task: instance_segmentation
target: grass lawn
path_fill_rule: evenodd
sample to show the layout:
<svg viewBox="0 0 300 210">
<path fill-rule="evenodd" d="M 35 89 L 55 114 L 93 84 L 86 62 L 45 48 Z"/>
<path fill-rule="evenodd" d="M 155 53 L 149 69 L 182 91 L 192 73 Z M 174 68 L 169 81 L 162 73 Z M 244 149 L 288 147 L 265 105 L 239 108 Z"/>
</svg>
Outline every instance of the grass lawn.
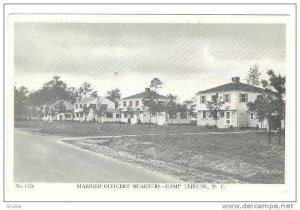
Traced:
<svg viewBox="0 0 300 210">
<path fill-rule="evenodd" d="M 207 128 L 189 125 L 177 125 L 159 126 L 151 124 L 113 124 L 109 123 L 105 124 L 98 124 L 95 122 L 87 122 L 57 121 L 50 122 L 38 121 L 15 121 L 15 128 L 22 128 L 43 133 L 56 135 L 79 136 L 95 136 L 104 135 L 108 136 L 115 135 L 130 135 L 153 134 L 159 134 L 182 133 L 188 133 L 211 132 L 215 132 L 215 129 L 209 129 Z M 231 130 L 229 130 L 225 129 L 219 131 L 227 132 Z"/>
<path fill-rule="evenodd" d="M 126 161 L 135 163 L 171 174 L 179 178 L 184 181 L 194 182 L 219 183 L 284 183 L 284 163 L 285 157 L 284 146 L 280 146 L 276 144 L 268 145 L 268 137 L 266 133 L 251 132 L 243 133 L 230 133 L 226 130 L 219 134 L 211 133 L 213 130 L 195 126 L 189 126 L 173 125 L 165 126 L 143 125 L 113 124 L 80 123 L 70 122 L 53 122 L 53 123 L 34 121 L 24 121 L 22 122 L 16 122 L 15 127 L 24 128 L 31 130 L 37 130 L 44 133 L 59 135 L 76 136 L 97 136 L 101 135 L 105 136 L 116 135 L 139 135 L 141 136 L 127 136 L 112 138 L 84 138 L 77 140 L 67 140 L 66 142 L 82 148 L 112 156 Z M 143 134 L 158 134 L 156 135 L 142 135 Z"/>
</svg>

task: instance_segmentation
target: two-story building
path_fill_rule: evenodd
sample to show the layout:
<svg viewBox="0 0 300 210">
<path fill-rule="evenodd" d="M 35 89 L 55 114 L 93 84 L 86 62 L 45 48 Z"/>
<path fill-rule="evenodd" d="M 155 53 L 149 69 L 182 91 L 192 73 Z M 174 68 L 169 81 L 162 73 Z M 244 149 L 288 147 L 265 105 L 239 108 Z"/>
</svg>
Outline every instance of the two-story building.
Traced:
<svg viewBox="0 0 300 210">
<path fill-rule="evenodd" d="M 165 124 L 165 113 L 161 112 L 162 113 L 156 113 L 156 115 L 154 116 L 150 116 L 150 114 L 147 108 L 144 104 L 143 101 L 147 99 L 148 98 L 149 88 L 145 88 L 145 91 L 131 96 L 126 97 L 121 99 L 119 108 L 122 112 L 121 116 L 121 120 L 122 122 L 134 124 L 139 123 L 148 123 Z M 162 95 L 158 94 L 156 94 L 155 98 L 157 99 L 158 103 L 165 103 L 166 101 L 166 97 Z"/>
<path fill-rule="evenodd" d="M 65 100 L 61 100 L 51 104 L 45 105 L 44 104 L 42 108 L 43 118 L 41 118 L 45 121 L 60 120 L 58 121 L 67 120 L 73 120 L 74 116 L 73 110 L 74 112 L 74 105 L 70 102 Z"/>
<path fill-rule="evenodd" d="M 89 97 L 82 99 L 75 102 L 74 107 L 74 120 L 77 121 L 91 121 L 98 120 L 102 122 L 110 121 L 115 122 L 120 120 L 120 114 L 115 108 L 115 103 L 104 97 Z M 103 114 L 97 114 L 97 110 L 100 110 L 98 109 L 103 109 Z"/>
<path fill-rule="evenodd" d="M 258 95 L 265 91 L 261 88 L 242 83 L 240 81 L 240 77 L 233 77 L 231 83 L 229 83 L 209 89 L 203 91 L 199 91 L 196 95 L 197 124 L 197 125 L 201 126 L 208 125 L 215 125 L 215 120 L 211 116 L 208 108 L 207 107 L 207 101 L 221 100 L 221 101 L 225 102 L 223 106 L 224 108 L 224 115 L 218 116 L 217 126 L 221 128 L 232 127 L 230 126 L 239 128 L 242 127 L 266 127 L 266 122 L 261 123 L 257 121 L 255 114 L 248 111 L 247 103 L 251 101 L 254 102 Z"/>
</svg>

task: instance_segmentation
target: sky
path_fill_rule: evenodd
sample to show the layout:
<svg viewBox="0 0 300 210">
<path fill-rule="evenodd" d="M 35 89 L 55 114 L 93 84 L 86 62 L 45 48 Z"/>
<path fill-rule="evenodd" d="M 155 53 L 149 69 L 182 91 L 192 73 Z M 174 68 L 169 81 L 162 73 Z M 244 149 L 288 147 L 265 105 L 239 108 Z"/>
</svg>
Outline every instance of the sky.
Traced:
<svg viewBox="0 0 300 210">
<path fill-rule="evenodd" d="M 286 37 L 284 24 L 206 24 L 196 23 L 190 24 L 135 23 L 15 23 L 14 30 L 14 77 L 16 86 L 24 86 L 31 90 L 37 90 L 54 76 L 59 76 L 67 83 L 68 87 L 79 87 L 84 81 L 89 82 L 100 95 L 104 96 L 108 90 L 119 87 L 123 98 L 143 91 L 156 76 L 163 82 L 163 86 L 158 93 L 165 94 L 171 93 L 178 96 L 181 101 L 189 99 L 195 96 L 196 92 L 210 88 L 230 82 L 232 77 L 239 76 L 243 83 L 250 67 L 256 64 L 262 73 L 262 77 L 266 77 L 266 71 L 271 68 L 277 73 L 286 75 Z"/>
</svg>

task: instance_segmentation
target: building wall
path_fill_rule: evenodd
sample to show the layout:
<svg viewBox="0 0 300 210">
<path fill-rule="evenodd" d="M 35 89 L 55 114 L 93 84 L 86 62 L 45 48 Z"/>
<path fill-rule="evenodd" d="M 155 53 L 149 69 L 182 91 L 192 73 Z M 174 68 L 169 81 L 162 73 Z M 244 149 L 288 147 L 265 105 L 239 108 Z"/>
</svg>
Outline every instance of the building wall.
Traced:
<svg viewBox="0 0 300 210">
<path fill-rule="evenodd" d="M 159 113 L 150 117 L 150 113 L 145 111 L 146 112 L 139 113 L 135 113 L 131 115 L 129 114 L 125 115 L 127 114 L 123 112 L 121 115 L 121 122 L 126 123 L 128 123 L 130 118 L 130 123 L 132 124 L 136 124 L 138 123 L 138 119 L 140 119 L 140 123 L 152 123 L 160 125 L 164 125 L 166 122 L 166 114 L 164 113 Z"/>
<path fill-rule="evenodd" d="M 59 121 L 62 120 L 62 121 L 67 120 L 73 120 L 73 114 L 71 113 L 59 113 L 61 114 L 57 114 L 55 118 L 55 120 Z"/>
<path fill-rule="evenodd" d="M 132 102 L 132 108 L 135 110 L 146 110 L 146 108 L 145 108 L 143 103 L 143 99 L 138 98 L 134 99 L 125 99 L 127 100 L 121 99 L 119 108 L 126 109 L 130 106 L 130 102 Z M 164 102 L 166 100 L 159 99 L 158 101 Z M 126 105 L 124 105 L 124 102 L 126 102 Z M 138 105 L 135 103 L 138 102 Z"/>
<path fill-rule="evenodd" d="M 224 94 L 230 94 L 230 102 L 225 102 L 224 107 L 226 107 L 229 112 L 230 110 L 230 124 L 227 124 L 225 117 L 220 117 L 218 121 L 218 127 L 226 127 L 230 126 L 237 127 L 239 122 L 239 127 L 256 127 L 259 123 L 260 128 L 260 123 L 255 119 L 250 119 L 250 114 L 248 111 L 247 103 L 251 101 L 253 102 L 256 98 L 258 94 L 253 92 L 235 91 L 231 91 L 227 92 L 218 92 L 219 100 L 224 100 Z M 206 103 L 201 103 L 201 96 L 206 95 L 206 101 L 211 101 L 212 95 L 216 95 L 217 92 L 211 92 L 213 93 L 202 94 L 198 94 L 196 97 L 197 122 L 197 125 L 215 125 L 215 121 L 213 118 L 203 119 L 203 111 L 208 111 L 207 106 L 206 108 Z M 240 102 L 240 94 L 247 94 L 248 102 Z"/>
<path fill-rule="evenodd" d="M 79 114 L 79 116 L 78 118 L 76 113 L 81 113 L 83 112 L 83 107 L 85 103 L 88 108 L 91 104 L 95 104 L 97 109 L 101 106 L 99 105 L 105 104 L 107 105 L 107 109 L 115 109 L 115 103 L 111 101 L 110 100 L 103 97 L 98 97 L 100 98 L 95 98 L 95 99 L 88 102 L 87 103 L 81 102 L 80 101 L 75 103 L 74 106 L 74 111 L 75 115 L 74 120 L 78 121 L 82 121 L 86 119 L 88 121 L 93 121 L 98 119 L 96 119 L 97 117 L 95 113 L 95 110 L 91 109 L 90 109 L 88 114 L 87 115 L 86 117 L 84 113 L 83 114 L 82 118 L 80 115 L 82 114 Z M 78 106 L 76 109 L 76 104 L 78 104 Z M 82 108 L 80 108 L 80 103 L 82 106 Z"/>
<path fill-rule="evenodd" d="M 219 114 L 219 118 L 217 123 L 219 128 L 226 128 L 231 126 L 234 127 L 238 127 L 238 123 L 240 128 L 247 127 L 253 127 L 266 128 L 267 124 L 266 120 L 265 120 L 261 123 L 257 120 L 255 115 L 253 113 L 253 119 L 251 119 L 251 115 L 249 112 L 245 111 L 230 110 L 226 110 L 225 112 L 224 110 L 224 115 L 222 118 Z M 210 125 L 215 125 L 215 121 L 214 119 L 207 116 L 207 118 L 203 120 L 203 111 L 208 111 L 206 110 L 199 110 L 197 114 L 197 125 L 201 126 Z M 229 125 L 226 121 L 226 112 L 230 112 L 230 122 Z"/>
<path fill-rule="evenodd" d="M 237 127 L 237 112 L 233 110 L 227 110 L 226 112 L 229 112 L 230 114 L 229 123 L 226 122 L 226 119 L 227 120 L 225 110 L 224 113 L 224 115 L 222 117 L 220 114 L 218 115 L 217 126 L 221 128 L 227 128 L 231 126 L 233 127 Z M 209 116 L 209 112 L 206 110 L 200 110 L 202 111 L 198 111 L 197 116 L 197 125 L 201 126 L 205 126 L 208 125 L 212 126 L 216 125 L 216 122 L 214 118 Z M 203 113 L 205 111 L 207 114 L 205 120 L 203 117 Z"/>
<path fill-rule="evenodd" d="M 115 103 L 114 102 L 109 100 L 109 99 L 103 97 L 99 97 L 98 104 L 97 102 L 98 105 L 102 104 L 106 104 L 107 105 L 107 109 L 115 109 Z"/>
<path fill-rule="evenodd" d="M 112 118 L 105 116 L 101 118 L 96 117 L 96 120 L 99 122 L 104 122 L 102 123 L 109 122 L 113 122 L 111 123 L 115 122 L 118 123 L 116 122 L 121 122 L 121 117 L 116 116 L 118 115 L 120 116 L 121 114 L 120 113 L 116 113 L 112 112 Z"/>
<path fill-rule="evenodd" d="M 175 119 L 171 119 L 168 117 L 167 116 L 166 123 L 169 124 L 190 124 L 191 122 L 191 116 L 188 115 L 188 113 L 186 113 L 186 118 L 181 118 L 181 116 L 179 112 L 178 112 Z"/>
<path fill-rule="evenodd" d="M 225 99 L 224 98 L 224 94 L 230 94 L 230 102 L 227 102 L 223 105 L 231 110 L 248 110 L 247 103 L 247 102 L 240 102 L 239 99 L 239 95 L 242 94 L 247 94 L 248 96 L 248 102 L 253 101 L 255 100 L 258 94 L 258 93 L 249 92 L 237 91 L 232 91 L 228 92 L 218 92 L 219 98 L 221 100 Z M 217 94 L 217 92 L 211 92 L 213 93 L 198 94 L 196 97 L 196 110 L 207 110 L 206 103 L 201 103 L 201 96 L 206 96 L 206 101 L 211 101 L 211 98 L 212 96 Z"/>
<path fill-rule="evenodd" d="M 135 109 L 139 109 L 142 110 L 144 105 L 143 104 L 143 99 L 142 99 L 136 98 L 138 99 L 130 99 L 126 100 L 122 99 L 120 103 L 120 108 L 121 108 L 125 109 L 130 106 L 130 101 L 131 101 L 133 105 L 131 106 Z M 126 102 L 126 105 L 124 105 L 124 102 Z M 136 102 L 138 102 L 138 105 L 136 105 Z"/>
</svg>

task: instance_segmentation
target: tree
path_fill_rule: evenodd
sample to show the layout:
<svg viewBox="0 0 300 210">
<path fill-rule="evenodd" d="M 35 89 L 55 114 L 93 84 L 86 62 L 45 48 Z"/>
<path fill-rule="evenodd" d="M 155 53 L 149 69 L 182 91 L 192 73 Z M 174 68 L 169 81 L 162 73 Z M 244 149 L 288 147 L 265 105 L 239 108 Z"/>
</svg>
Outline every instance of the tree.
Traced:
<svg viewBox="0 0 300 210">
<path fill-rule="evenodd" d="M 196 115 L 196 106 L 195 99 L 194 97 L 190 100 L 186 100 L 182 103 L 186 106 L 188 114 L 188 115 L 192 117 L 195 117 Z"/>
<path fill-rule="evenodd" d="M 90 111 L 90 107 L 88 107 L 86 103 L 85 105 L 84 103 L 83 108 L 84 119 L 87 120 L 87 115 L 88 115 Z"/>
<path fill-rule="evenodd" d="M 49 120 L 49 122 L 52 122 L 54 115 L 55 117 L 56 111 L 54 108 L 55 107 L 50 106 L 49 109 L 48 113 L 50 117 Z"/>
<path fill-rule="evenodd" d="M 80 100 L 84 95 L 84 98 L 86 98 L 88 94 L 89 95 L 93 90 L 93 88 L 91 88 L 91 84 L 86 82 L 85 81 L 79 89 L 78 88 L 78 93 Z"/>
<path fill-rule="evenodd" d="M 107 105 L 105 104 L 99 104 L 101 105 L 97 108 L 99 109 L 96 109 L 96 113 L 101 120 L 102 123 L 102 119 L 105 115 L 107 111 Z"/>
<path fill-rule="evenodd" d="M 253 112 L 257 115 L 257 119 L 262 122 L 262 121 L 266 119 L 268 123 L 269 127 L 268 132 L 269 130 L 269 137 L 268 141 L 270 145 L 271 143 L 271 127 L 272 121 L 273 121 L 277 118 L 276 116 L 281 105 L 279 99 L 274 96 L 276 95 L 269 92 L 265 92 L 260 95 L 259 94 L 254 102 L 250 102 L 248 103 L 248 107 L 249 111 Z"/>
<path fill-rule="evenodd" d="M 110 91 L 107 91 L 107 98 L 115 103 L 115 108 L 117 109 L 119 105 L 119 103 L 121 96 L 120 90 L 117 88 Z"/>
<path fill-rule="evenodd" d="M 92 91 L 91 96 L 94 97 L 98 97 L 98 92 L 96 91 Z"/>
<path fill-rule="evenodd" d="M 157 90 L 161 88 L 163 83 L 161 81 L 159 78 L 155 78 L 151 80 L 148 90 L 147 88 L 146 91 L 146 96 L 143 100 L 143 103 L 145 107 L 147 107 L 150 114 L 149 123 L 151 123 L 151 119 L 153 114 L 158 114 L 158 113 L 163 111 L 165 105 L 163 101 L 159 101 L 159 95 L 157 92 Z M 157 119 L 157 116 L 156 117 Z"/>
<path fill-rule="evenodd" d="M 50 81 L 45 83 L 42 88 L 36 91 L 31 92 L 29 95 L 29 103 L 33 105 L 40 106 L 47 104 L 52 104 L 60 100 L 68 100 L 69 98 L 69 91 L 68 91 L 66 83 L 61 80 L 59 76 L 54 76 Z"/>
<path fill-rule="evenodd" d="M 59 100 L 67 100 L 68 98 L 67 86 L 66 83 L 61 80 L 59 76 L 54 76 L 51 81 L 48 82 L 44 84 L 41 90 L 41 94 L 44 95 L 46 102 L 54 103 L 58 101 Z"/>
<path fill-rule="evenodd" d="M 262 129 L 262 124 L 265 119 L 266 119 L 268 110 L 267 109 L 268 100 L 267 99 L 264 95 L 258 95 L 254 102 L 250 102 L 247 104 L 249 113 L 250 112 L 253 112 L 256 117 L 256 119 L 261 123 L 261 127 Z"/>
<path fill-rule="evenodd" d="M 281 125 L 281 120 L 285 120 L 285 84 L 286 80 L 285 77 L 279 74 L 277 76 L 272 70 L 268 70 L 267 73 L 269 76 L 269 81 L 265 80 L 261 82 L 265 90 L 259 95 L 257 97 L 255 101 L 251 103 L 248 103 L 248 109 L 256 114 L 259 121 L 267 120 L 268 124 L 269 137 L 268 140 L 269 144 L 271 144 L 271 135 L 272 123 L 276 123 L 279 124 L 279 143 L 280 145 L 282 132 Z"/>
<path fill-rule="evenodd" d="M 260 77 L 261 73 L 259 72 L 258 67 L 259 66 L 255 65 L 249 68 L 251 69 L 248 72 L 248 76 L 247 74 L 246 80 L 249 85 L 258 86 L 260 85 Z"/>
<path fill-rule="evenodd" d="M 285 96 L 286 89 L 285 86 L 286 81 L 286 77 L 281 75 L 280 74 L 276 75 L 273 70 L 268 70 L 267 73 L 269 76 L 269 82 L 265 80 L 262 80 L 262 82 L 264 85 L 264 87 L 269 89 L 270 90 L 274 89 L 277 93 L 277 97 L 280 99 L 284 100 Z"/>
<path fill-rule="evenodd" d="M 228 109 L 227 107 L 224 107 L 225 102 L 222 101 L 218 99 L 218 94 L 217 94 L 213 97 L 215 98 L 211 101 L 207 101 L 206 105 L 209 110 L 209 114 L 215 121 L 215 126 L 217 132 L 217 130 L 218 123 L 219 118 L 224 116 L 224 111 Z"/>
<path fill-rule="evenodd" d="M 78 97 L 79 97 L 78 91 L 75 87 L 71 87 L 67 89 L 68 95 L 68 101 L 72 103 L 73 104 L 76 102 L 77 98 Z"/>
<path fill-rule="evenodd" d="M 163 84 L 159 78 L 153 78 L 150 83 L 149 88 L 155 92 L 157 91 L 157 89 L 161 88 Z"/>
<path fill-rule="evenodd" d="M 165 111 L 171 120 L 173 124 L 173 120 L 177 115 L 178 110 L 177 112 L 178 107 L 177 104 L 178 97 L 175 95 L 169 94 L 165 97 L 167 98 L 166 103 Z"/>
<path fill-rule="evenodd" d="M 285 85 L 286 81 L 286 77 L 279 74 L 276 75 L 273 70 L 268 70 L 267 73 L 269 77 L 269 81 L 265 80 L 262 80 L 263 87 L 265 88 L 265 94 L 267 94 L 271 101 L 270 102 L 270 110 L 268 111 L 272 112 L 272 116 L 273 121 L 280 121 L 279 124 L 280 124 L 279 129 L 279 145 L 281 142 L 282 131 L 281 124 L 281 120 L 285 120 L 285 94 L 286 90 Z M 270 133 L 269 138 L 271 138 L 270 135 L 271 135 Z M 270 125 L 269 123 L 269 127 L 271 127 Z"/>
<path fill-rule="evenodd" d="M 27 106 L 28 98 L 27 94 L 28 96 L 29 91 L 26 87 L 22 86 L 18 88 L 17 89 L 14 85 L 14 114 L 15 118 L 21 118 L 27 115 L 28 113 L 28 108 Z"/>
<path fill-rule="evenodd" d="M 54 105 L 54 112 L 57 113 L 62 113 L 66 111 L 66 107 L 64 101 L 60 101 Z"/>
</svg>

